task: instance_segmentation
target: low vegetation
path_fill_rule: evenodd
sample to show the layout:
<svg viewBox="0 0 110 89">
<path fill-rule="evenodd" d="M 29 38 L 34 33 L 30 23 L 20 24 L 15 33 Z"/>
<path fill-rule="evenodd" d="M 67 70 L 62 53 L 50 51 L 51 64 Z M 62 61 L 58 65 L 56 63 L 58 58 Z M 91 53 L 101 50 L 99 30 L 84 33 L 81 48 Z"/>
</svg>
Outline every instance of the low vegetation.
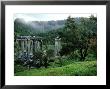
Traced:
<svg viewBox="0 0 110 89">
<path fill-rule="evenodd" d="M 15 73 L 16 76 L 96 76 L 97 75 L 97 71 L 96 68 L 97 70 L 96 65 L 97 65 L 96 61 L 86 61 L 82 62 L 74 62 L 70 64 L 65 65 L 67 64 L 64 65 L 66 66 L 51 68 L 53 67 L 43 68 L 43 67 L 38 69 L 34 68 L 29 70 L 23 70 L 25 71 Z"/>
</svg>

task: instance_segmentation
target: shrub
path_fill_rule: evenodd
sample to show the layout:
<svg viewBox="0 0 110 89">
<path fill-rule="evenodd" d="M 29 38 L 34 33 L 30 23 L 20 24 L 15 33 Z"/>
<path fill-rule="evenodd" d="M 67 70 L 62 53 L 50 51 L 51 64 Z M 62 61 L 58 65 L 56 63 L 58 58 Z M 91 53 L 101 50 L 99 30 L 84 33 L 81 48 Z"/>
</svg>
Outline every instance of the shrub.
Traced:
<svg viewBox="0 0 110 89">
<path fill-rule="evenodd" d="M 49 58 L 54 56 L 54 50 L 52 49 L 48 49 L 47 51 L 47 55 Z"/>
<path fill-rule="evenodd" d="M 20 72 L 26 70 L 28 68 L 21 66 L 23 65 L 14 65 L 14 73 Z"/>
<path fill-rule="evenodd" d="M 17 65 L 22 65 L 23 63 L 23 61 L 19 59 L 15 59 L 17 60 L 14 60 L 14 64 Z"/>
<path fill-rule="evenodd" d="M 36 51 L 38 52 L 34 52 L 33 55 L 34 55 L 33 58 L 34 60 L 41 59 L 42 59 L 42 57 L 43 53 L 40 51 Z"/>
<path fill-rule="evenodd" d="M 92 61 L 97 59 L 96 55 L 94 54 L 88 54 L 88 55 L 85 60 L 88 61 Z"/>
</svg>

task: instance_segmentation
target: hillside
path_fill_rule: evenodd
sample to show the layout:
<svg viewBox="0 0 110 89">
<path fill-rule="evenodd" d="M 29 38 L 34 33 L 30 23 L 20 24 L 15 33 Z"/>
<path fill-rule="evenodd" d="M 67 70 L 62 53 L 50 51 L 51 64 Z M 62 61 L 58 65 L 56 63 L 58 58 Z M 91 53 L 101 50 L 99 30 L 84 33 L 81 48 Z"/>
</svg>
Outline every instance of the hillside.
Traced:
<svg viewBox="0 0 110 89">
<path fill-rule="evenodd" d="M 25 32 L 30 33 L 30 31 L 34 33 L 38 33 L 38 32 L 42 33 L 43 31 L 43 33 L 49 31 L 58 29 L 64 27 L 65 21 L 65 20 L 50 21 L 32 21 L 26 22 L 22 19 L 19 18 L 15 19 L 14 23 L 15 31 L 16 32 L 20 33 L 22 30 L 24 34 L 24 32 L 27 33 Z"/>
</svg>

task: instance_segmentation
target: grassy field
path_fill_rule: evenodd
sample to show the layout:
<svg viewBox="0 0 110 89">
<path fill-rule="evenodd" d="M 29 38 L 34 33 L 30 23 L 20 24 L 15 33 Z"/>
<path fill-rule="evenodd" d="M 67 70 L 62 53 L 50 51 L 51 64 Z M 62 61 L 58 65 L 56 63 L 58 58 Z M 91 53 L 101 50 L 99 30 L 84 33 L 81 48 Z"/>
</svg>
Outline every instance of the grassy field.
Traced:
<svg viewBox="0 0 110 89">
<path fill-rule="evenodd" d="M 51 67 L 47 68 L 43 68 L 35 69 L 36 68 L 28 70 L 23 70 L 25 71 L 15 73 L 15 76 L 96 76 L 97 74 L 97 65 L 96 61 L 86 61 L 82 62 L 74 62 L 70 64 L 60 67 L 50 68 Z"/>
</svg>

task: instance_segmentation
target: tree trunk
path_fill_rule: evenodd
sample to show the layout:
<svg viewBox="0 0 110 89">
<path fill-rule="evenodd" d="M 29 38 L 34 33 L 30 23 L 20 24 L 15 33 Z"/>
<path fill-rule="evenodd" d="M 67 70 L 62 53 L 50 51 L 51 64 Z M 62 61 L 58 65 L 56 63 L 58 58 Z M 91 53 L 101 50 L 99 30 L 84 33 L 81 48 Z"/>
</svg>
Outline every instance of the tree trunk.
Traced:
<svg viewBox="0 0 110 89">
<path fill-rule="evenodd" d="M 87 56 L 87 53 L 88 47 L 84 48 L 86 49 L 80 48 L 80 57 L 81 55 L 80 60 L 83 61 L 84 61 L 86 56 Z"/>
<path fill-rule="evenodd" d="M 84 49 L 80 48 L 80 61 L 83 61 L 83 50 Z"/>
</svg>

